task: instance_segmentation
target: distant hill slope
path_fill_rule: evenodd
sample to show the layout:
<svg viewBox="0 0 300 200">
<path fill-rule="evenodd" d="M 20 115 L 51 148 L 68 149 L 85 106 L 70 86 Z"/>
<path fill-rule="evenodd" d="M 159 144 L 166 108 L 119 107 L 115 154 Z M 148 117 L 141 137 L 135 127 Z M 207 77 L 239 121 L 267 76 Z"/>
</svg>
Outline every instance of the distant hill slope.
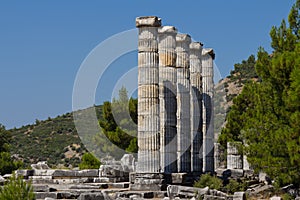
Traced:
<svg viewBox="0 0 300 200">
<path fill-rule="evenodd" d="M 81 157 L 86 150 L 79 137 L 74 124 L 72 113 L 67 113 L 60 116 L 41 121 L 37 120 L 35 124 L 23 126 L 20 128 L 10 130 L 12 137 L 10 142 L 11 146 L 11 152 L 15 157 L 23 160 L 26 166 L 39 161 L 47 161 L 50 166 L 55 167 L 76 167 L 80 161 Z M 102 113 L 101 106 L 96 106 L 96 111 L 99 118 Z"/>
<path fill-rule="evenodd" d="M 215 137 L 216 139 L 221 132 L 222 127 L 224 127 L 226 123 L 225 118 L 226 120 L 226 115 L 230 109 L 230 107 L 233 103 L 233 98 L 240 94 L 242 90 L 244 85 L 248 82 L 252 80 L 254 81 L 258 81 L 258 77 L 255 71 L 255 59 L 254 55 L 250 55 L 248 59 L 234 65 L 234 68 L 227 77 L 219 81 L 219 83 L 215 84 L 215 89 L 214 104 L 215 108 L 214 112 L 215 118 Z"/>
</svg>

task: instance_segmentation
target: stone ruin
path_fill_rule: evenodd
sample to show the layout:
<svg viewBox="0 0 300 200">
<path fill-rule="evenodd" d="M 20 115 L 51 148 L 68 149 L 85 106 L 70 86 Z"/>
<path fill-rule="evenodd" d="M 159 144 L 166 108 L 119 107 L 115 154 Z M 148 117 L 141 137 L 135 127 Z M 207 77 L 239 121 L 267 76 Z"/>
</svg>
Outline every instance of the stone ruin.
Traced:
<svg viewBox="0 0 300 200">
<path fill-rule="evenodd" d="M 57 199 L 72 199 L 85 200 L 108 199 L 131 200 L 156 198 L 157 199 L 219 199 L 245 199 L 245 192 L 238 192 L 232 195 L 207 188 L 199 188 L 189 187 L 202 174 L 208 172 L 219 174 L 224 177 L 230 170 L 230 176 L 242 177 L 245 171 L 250 169 L 246 157 L 241 155 L 234 144 L 228 143 L 227 169 L 219 169 L 219 162 L 218 145 L 214 137 L 213 100 L 214 93 L 213 70 L 213 61 L 215 57 L 213 49 L 203 48 L 203 44 L 199 42 L 193 42 L 188 34 L 179 34 L 174 26 L 161 26 L 161 19 L 154 16 L 136 18 L 136 26 L 139 30 L 138 41 L 138 157 L 136 162 L 134 156 L 126 154 L 120 161 L 108 158 L 103 159 L 100 169 L 82 170 L 49 169 L 46 162 L 35 163 L 30 170 L 18 170 L 16 174 L 23 177 L 25 181 L 31 181 L 38 199 L 52 200 Z"/>
<path fill-rule="evenodd" d="M 215 55 L 213 50 L 203 48 L 203 44 L 199 42 L 192 42 L 191 37 L 187 34 L 178 33 L 176 28 L 172 26 L 161 26 L 161 19 L 154 16 L 148 17 L 138 17 L 136 20 L 136 26 L 139 30 L 138 43 L 138 158 L 136 174 L 132 176 L 136 180 L 132 180 L 132 188 L 141 190 L 152 188 L 161 189 L 162 183 L 172 182 L 172 174 L 177 177 L 176 173 L 183 173 L 187 176 L 194 177 L 205 172 L 214 172 L 214 144 L 215 142 L 213 130 L 213 91 L 214 87 L 213 78 L 213 62 Z M 152 182 L 152 187 L 148 184 Z"/>
</svg>

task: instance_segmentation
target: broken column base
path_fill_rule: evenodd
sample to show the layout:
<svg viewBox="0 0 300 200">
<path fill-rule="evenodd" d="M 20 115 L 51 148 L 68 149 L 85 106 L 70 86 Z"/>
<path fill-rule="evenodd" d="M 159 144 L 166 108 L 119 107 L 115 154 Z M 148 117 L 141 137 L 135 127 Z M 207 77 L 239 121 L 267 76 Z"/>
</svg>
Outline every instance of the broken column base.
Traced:
<svg viewBox="0 0 300 200">
<path fill-rule="evenodd" d="M 203 173 L 173 173 L 169 174 L 165 173 L 148 173 L 132 172 L 129 177 L 130 185 L 130 190 L 141 191 L 164 191 L 166 190 L 168 185 L 175 185 L 192 186 L 196 180 L 198 180 L 200 176 Z"/>
<path fill-rule="evenodd" d="M 167 186 L 167 185 L 171 183 L 171 175 L 160 173 L 148 173 L 132 172 L 134 173 L 130 173 L 130 190 L 143 191 L 161 191 L 166 190 Z"/>
</svg>

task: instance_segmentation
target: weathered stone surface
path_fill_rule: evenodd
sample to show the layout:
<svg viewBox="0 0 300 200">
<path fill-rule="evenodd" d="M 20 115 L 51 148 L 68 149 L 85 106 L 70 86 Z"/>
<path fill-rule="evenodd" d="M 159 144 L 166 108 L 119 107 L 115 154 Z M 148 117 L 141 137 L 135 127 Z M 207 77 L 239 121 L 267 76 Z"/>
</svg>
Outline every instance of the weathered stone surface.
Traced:
<svg viewBox="0 0 300 200">
<path fill-rule="evenodd" d="M 25 178 L 28 178 L 28 176 L 33 176 L 34 174 L 34 170 L 18 170 L 16 171 L 16 175 L 17 177 L 21 176 Z"/>
<path fill-rule="evenodd" d="M 47 185 L 33 185 L 33 191 L 36 192 L 49 192 L 49 186 Z"/>
<path fill-rule="evenodd" d="M 78 177 L 98 177 L 99 175 L 99 170 L 97 169 L 87 169 L 85 170 L 81 170 L 75 171 L 75 176 Z"/>
<path fill-rule="evenodd" d="M 203 49 L 202 54 L 202 72 L 203 104 L 203 157 L 203 172 L 214 172 L 214 144 L 215 140 L 214 135 L 214 118 L 213 109 L 214 107 L 213 102 L 214 84 L 213 79 L 214 75 L 213 66 L 214 54 L 212 49 Z"/>
<path fill-rule="evenodd" d="M 31 164 L 32 169 L 50 169 L 48 165 L 47 166 L 47 161 L 41 161 L 36 164 Z"/>
<path fill-rule="evenodd" d="M 203 164 L 203 158 L 201 150 L 203 142 L 202 125 L 202 81 L 201 77 L 202 65 L 201 58 L 202 44 L 197 42 L 192 42 L 189 47 L 190 47 L 190 120 L 191 148 L 191 172 L 202 172 Z"/>
<path fill-rule="evenodd" d="M 78 200 L 105 200 L 103 193 L 99 192 L 95 193 L 86 193 L 80 194 L 80 197 L 79 195 Z"/>
<path fill-rule="evenodd" d="M 233 196 L 233 200 L 246 200 L 246 197 L 245 192 L 235 192 Z"/>
<path fill-rule="evenodd" d="M 170 173 L 177 172 L 177 132 L 176 125 L 177 121 L 176 112 L 177 111 L 176 88 L 177 77 L 176 72 L 176 39 L 177 31 L 175 27 L 171 26 L 165 26 L 158 29 L 158 37 L 159 43 L 158 47 L 159 57 L 159 87 L 160 121 L 160 164 L 161 172 Z"/>
<path fill-rule="evenodd" d="M 190 36 L 186 34 L 176 34 L 176 49 L 177 57 L 176 61 L 177 79 L 177 140 L 177 164 L 178 172 L 191 172 L 191 152 L 190 115 L 190 73 L 189 69 L 190 65 L 189 58 L 189 46 L 191 42 Z"/>
<path fill-rule="evenodd" d="M 148 26 L 153 27 L 151 26 L 157 27 L 161 26 L 161 19 L 155 16 L 144 16 L 140 17 L 137 17 L 136 20 L 136 27 L 137 27 L 140 28 L 138 27 Z"/>
<path fill-rule="evenodd" d="M 50 198 L 57 199 L 57 193 L 51 192 L 35 192 L 36 199 L 41 199 Z"/>
<path fill-rule="evenodd" d="M 232 143 L 228 142 L 227 145 L 227 168 L 230 169 L 243 169 L 243 160 L 242 156 L 238 151 L 237 146 L 242 144 L 240 143 L 242 142 L 238 142 Z"/>
<path fill-rule="evenodd" d="M 174 185 L 170 185 L 167 187 L 167 191 L 168 197 L 172 199 L 179 196 L 183 196 L 191 198 L 194 197 L 199 197 L 209 193 L 209 189 L 208 187 L 202 188 L 189 187 L 183 186 Z"/>
<path fill-rule="evenodd" d="M 225 200 L 226 198 L 225 197 L 221 197 L 212 195 L 204 195 L 203 200 Z"/>
<path fill-rule="evenodd" d="M 56 170 L 50 169 L 35 169 L 33 172 L 33 176 L 52 176 Z"/>
<path fill-rule="evenodd" d="M 157 89 L 152 89 L 157 87 L 159 79 L 158 70 L 159 60 L 157 40 L 158 34 L 158 28 L 161 24 L 161 20 L 159 18 L 150 16 L 151 17 L 140 17 L 136 19 L 136 25 L 139 29 L 138 64 L 138 72 L 139 70 L 138 81 L 139 86 L 138 95 L 138 145 L 139 149 L 138 154 L 138 158 L 137 171 L 142 172 L 159 172 L 160 168 L 159 163 L 159 135 L 158 137 L 159 129 L 159 109 L 158 105 L 159 99 Z"/>
<path fill-rule="evenodd" d="M 271 200 L 281 200 L 283 199 L 279 196 L 274 196 L 269 199 Z"/>
</svg>

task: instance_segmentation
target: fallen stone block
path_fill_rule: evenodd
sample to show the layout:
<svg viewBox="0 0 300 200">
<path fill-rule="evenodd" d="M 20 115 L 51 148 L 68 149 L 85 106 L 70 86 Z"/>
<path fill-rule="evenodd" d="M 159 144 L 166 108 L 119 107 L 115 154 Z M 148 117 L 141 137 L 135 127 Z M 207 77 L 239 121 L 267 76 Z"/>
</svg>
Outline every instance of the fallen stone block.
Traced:
<svg viewBox="0 0 300 200">
<path fill-rule="evenodd" d="M 56 170 L 50 169 L 35 169 L 34 171 L 33 169 L 33 175 L 31 176 L 52 176 Z"/>
<path fill-rule="evenodd" d="M 16 176 L 19 177 L 21 176 L 22 177 L 25 179 L 29 178 L 27 177 L 29 176 L 33 176 L 34 174 L 34 170 L 17 170 L 16 172 Z"/>
<path fill-rule="evenodd" d="M 36 170 L 41 169 L 50 169 L 48 165 L 47 166 L 47 161 L 41 161 L 36 164 L 31 164 L 31 168 Z"/>
<path fill-rule="evenodd" d="M 235 192 L 233 196 L 233 200 L 246 200 L 246 197 L 245 192 Z"/>
<path fill-rule="evenodd" d="M 51 180 L 54 178 L 51 176 L 29 176 L 28 179 L 35 180 Z"/>
<path fill-rule="evenodd" d="M 49 192 L 35 192 L 36 198 L 37 199 L 44 199 L 48 197 L 49 198 L 57 199 L 57 193 Z"/>
<path fill-rule="evenodd" d="M 203 200 L 226 200 L 226 198 L 225 197 L 221 197 L 212 195 L 209 195 L 205 194 L 203 198 Z"/>
<path fill-rule="evenodd" d="M 88 170 L 83 170 L 75 171 L 75 176 L 78 177 L 98 177 L 99 175 L 99 170 L 97 169 L 86 169 Z"/>
<path fill-rule="evenodd" d="M 188 197 L 190 198 L 198 196 L 202 196 L 209 193 L 209 188 L 208 187 L 202 188 L 189 187 L 183 186 L 173 185 L 169 185 L 167 188 L 167 194 L 171 199 L 180 196 Z"/>
<path fill-rule="evenodd" d="M 47 185 L 32 185 L 33 187 L 33 191 L 36 192 L 49 192 L 49 186 Z"/>
<path fill-rule="evenodd" d="M 105 200 L 104 195 L 101 193 L 82 193 L 78 198 L 78 200 Z"/>
<path fill-rule="evenodd" d="M 52 176 L 55 178 L 68 177 L 76 177 L 76 171 L 72 170 L 55 170 Z"/>
</svg>

